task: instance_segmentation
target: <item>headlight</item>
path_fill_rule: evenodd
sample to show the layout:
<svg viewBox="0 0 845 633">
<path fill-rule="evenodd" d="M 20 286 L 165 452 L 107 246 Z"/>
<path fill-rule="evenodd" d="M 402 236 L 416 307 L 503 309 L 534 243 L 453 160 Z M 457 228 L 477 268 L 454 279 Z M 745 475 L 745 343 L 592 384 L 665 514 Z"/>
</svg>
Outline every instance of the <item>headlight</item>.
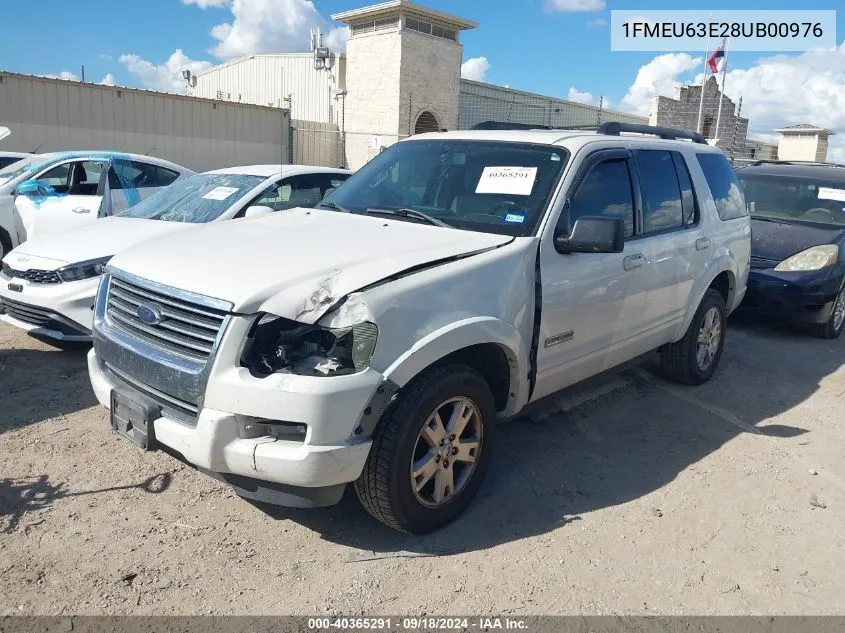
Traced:
<svg viewBox="0 0 845 633">
<path fill-rule="evenodd" d="M 378 332 L 376 324 L 365 322 L 348 328 L 330 329 L 315 325 L 305 325 L 278 316 L 266 314 L 260 318 L 252 328 L 241 362 L 256 375 L 267 375 L 280 372 L 316 376 L 346 375 L 362 371 L 369 367 L 376 343 Z"/>
<path fill-rule="evenodd" d="M 71 282 L 100 276 L 105 271 L 105 267 L 111 258 L 111 256 L 73 264 L 61 268 L 56 271 L 58 275 L 63 282 Z"/>
<path fill-rule="evenodd" d="M 837 262 L 839 246 L 835 245 L 819 245 L 796 254 L 786 259 L 776 266 L 774 270 L 778 272 L 791 271 L 812 271 L 831 266 Z"/>
</svg>

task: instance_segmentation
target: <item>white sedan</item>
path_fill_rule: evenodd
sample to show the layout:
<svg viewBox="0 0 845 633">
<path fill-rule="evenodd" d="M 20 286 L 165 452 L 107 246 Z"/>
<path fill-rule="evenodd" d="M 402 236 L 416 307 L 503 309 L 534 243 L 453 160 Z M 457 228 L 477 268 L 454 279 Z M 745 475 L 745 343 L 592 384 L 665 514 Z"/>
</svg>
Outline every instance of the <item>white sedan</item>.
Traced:
<svg viewBox="0 0 845 633">
<path fill-rule="evenodd" d="M 351 174 L 348 170 L 303 166 L 258 165 L 217 170 L 187 177 L 125 211 L 87 226 L 34 238 L 16 248 L 3 259 L 0 274 L 0 319 L 37 335 L 59 341 L 90 341 L 93 309 L 99 278 L 110 258 L 120 251 L 143 241 L 206 223 L 261 215 L 296 207 L 312 207 L 322 200 L 328 190 L 339 187 Z"/>
</svg>

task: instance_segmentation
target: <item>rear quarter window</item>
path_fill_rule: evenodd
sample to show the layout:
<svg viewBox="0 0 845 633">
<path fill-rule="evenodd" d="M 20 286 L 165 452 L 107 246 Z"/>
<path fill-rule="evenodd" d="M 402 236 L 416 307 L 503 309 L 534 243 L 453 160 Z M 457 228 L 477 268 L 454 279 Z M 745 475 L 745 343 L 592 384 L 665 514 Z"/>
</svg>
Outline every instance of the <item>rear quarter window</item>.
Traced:
<svg viewBox="0 0 845 633">
<path fill-rule="evenodd" d="M 711 153 L 698 153 L 697 158 L 698 162 L 701 167 L 715 203 L 719 217 L 723 221 L 731 220 L 747 216 L 748 214 L 742 189 L 736 176 L 727 159 L 723 154 Z"/>
</svg>

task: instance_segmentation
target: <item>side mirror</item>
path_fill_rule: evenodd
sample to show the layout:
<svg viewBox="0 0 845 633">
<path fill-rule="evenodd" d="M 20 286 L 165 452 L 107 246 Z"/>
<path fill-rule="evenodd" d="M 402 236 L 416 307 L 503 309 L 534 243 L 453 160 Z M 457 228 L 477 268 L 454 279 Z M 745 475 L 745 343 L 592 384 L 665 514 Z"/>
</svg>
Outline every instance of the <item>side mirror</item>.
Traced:
<svg viewBox="0 0 845 633">
<path fill-rule="evenodd" d="M 335 187 L 331 187 L 327 189 L 323 195 L 322 200 L 324 200 L 328 198 L 336 189 Z"/>
<path fill-rule="evenodd" d="M 624 221 L 619 218 L 613 218 L 586 216 L 577 220 L 569 236 L 555 236 L 554 241 L 555 248 L 560 254 L 577 253 L 618 253 L 624 251 Z"/>
<path fill-rule="evenodd" d="M 262 205 L 255 205 L 247 208 L 244 217 L 256 217 L 265 215 L 276 212 L 272 207 Z"/>
<path fill-rule="evenodd" d="M 55 191 L 51 186 L 41 183 L 36 180 L 26 180 L 18 185 L 16 191 L 16 195 L 39 197 L 43 197 L 57 195 Z"/>
</svg>

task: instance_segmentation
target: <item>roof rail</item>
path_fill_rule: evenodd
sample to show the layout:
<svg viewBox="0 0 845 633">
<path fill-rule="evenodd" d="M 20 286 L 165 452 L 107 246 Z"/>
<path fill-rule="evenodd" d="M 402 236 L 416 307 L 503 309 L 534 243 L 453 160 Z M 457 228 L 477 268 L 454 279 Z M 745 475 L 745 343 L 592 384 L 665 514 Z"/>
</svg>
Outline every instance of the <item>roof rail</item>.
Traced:
<svg viewBox="0 0 845 633">
<path fill-rule="evenodd" d="M 655 135 L 667 140 L 687 139 L 700 144 L 708 144 L 706 139 L 700 134 L 677 129 L 654 126 L 611 121 L 602 124 L 595 130 L 599 134 L 618 136 L 623 132 Z"/>
<path fill-rule="evenodd" d="M 744 166 L 758 166 L 764 164 L 778 164 L 793 165 L 816 166 L 821 166 L 845 168 L 845 164 L 829 162 L 795 160 L 762 159 L 754 159 Z"/>
<path fill-rule="evenodd" d="M 474 125 L 471 129 L 476 130 L 524 130 L 539 129 L 546 130 L 555 129 L 548 126 L 540 124 L 521 123 L 511 122 L 504 122 L 489 120 Z"/>
</svg>

